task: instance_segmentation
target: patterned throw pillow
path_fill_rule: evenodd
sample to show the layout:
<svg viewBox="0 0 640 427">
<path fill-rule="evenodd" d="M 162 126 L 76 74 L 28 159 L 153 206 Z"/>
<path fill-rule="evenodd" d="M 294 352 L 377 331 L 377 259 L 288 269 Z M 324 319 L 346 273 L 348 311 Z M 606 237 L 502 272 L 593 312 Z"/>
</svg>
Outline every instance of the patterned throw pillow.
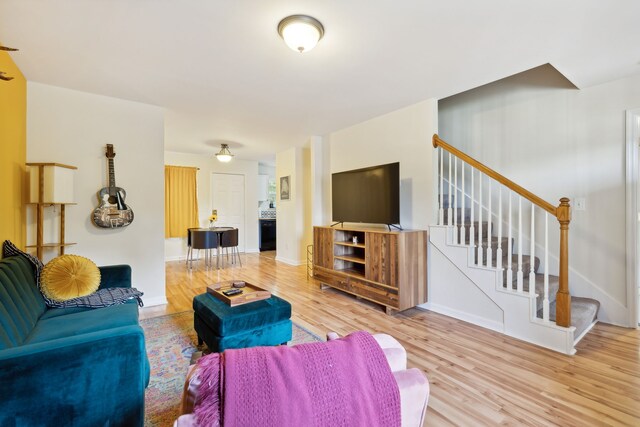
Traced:
<svg viewBox="0 0 640 427">
<path fill-rule="evenodd" d="M 22 256 L 31 262 L 34 268 L 36 282 L 47 306 L 54 308 L 85 307 L 90 308 L 98 308 L 121 304 L 133 299 L 137 300 L 138 305 L 142 308 L 143 304 L 142 297 L 144 294 L 135 288 L 123 288 L 117 287 L 101 289 L 91 295 L 75 298 L 60 302 L 49 299 L 42 291 L 40 277 L 44 265 L 38 258 L 19 249 L 11 241 L 6 240 L 3 245 L 3 257 L 18 256 Z"/>
<path fill-rule="evenodd" d="M 27 259 L 33 266 L 35 274 L 35 280 L 38 287 L 41 292 L 40 283 L 40 277 L 44 264 L 36 257 L 32 255 L 21 250 L 16 246 L 9 240 L 5 240 L 3 244 L 3 257 L 17 256 L 21 256 Z M 55 303 L 43 295 L 46 305 L 50 306 Z"/>
<path fill-rule="evenodd" d="M 94 262 L 87 258 L 76 255 L 63 255 L 53 259 L 46 264 L 41 272 L 40 281 L 41 292 L 48 298 L 55 301 L 65 301 L 70 299 L 89 295 L 97 291 L 99 287 L 101 278 L 100 271 Z"/>
</svg>

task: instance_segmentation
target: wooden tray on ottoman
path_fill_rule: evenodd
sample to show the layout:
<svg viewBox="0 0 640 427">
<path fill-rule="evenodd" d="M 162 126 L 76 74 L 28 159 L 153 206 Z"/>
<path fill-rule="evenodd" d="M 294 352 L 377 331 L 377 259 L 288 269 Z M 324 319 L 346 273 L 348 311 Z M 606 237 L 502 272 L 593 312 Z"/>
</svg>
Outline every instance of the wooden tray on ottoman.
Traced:
<svg viewBox="0 0 640 427">
<path fill-rule="evenodd" d="M 272 293 L 261 288 L 246 282 L 244 287 L 240 288 L 243 292 L 237 295 L 229 296 L 224 295 L 222 292 L 230 289 L 236 289 L 231 285 L 238 280 L 230 280 L 212 284 L 207 287 L 207 292 L 222 301 L 226 303 L 232 307 L 249 303 L 270 298 Z"/>
</svg>

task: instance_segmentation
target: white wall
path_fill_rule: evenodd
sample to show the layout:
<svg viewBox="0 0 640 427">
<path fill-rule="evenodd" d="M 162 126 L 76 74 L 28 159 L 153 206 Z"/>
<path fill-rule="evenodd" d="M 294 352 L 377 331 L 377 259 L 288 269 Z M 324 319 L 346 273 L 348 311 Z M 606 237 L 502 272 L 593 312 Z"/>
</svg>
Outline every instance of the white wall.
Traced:
<svg viewBox="0 0 640 427">
<path fill-rule="evenodd" d="M 306 246 L 312 242 L 311 212 L 312 206 L 310 201 L 311 195 L 309 182 L 311 170 L 310 157 L 310 149 L 301 147 L 293 147 L 276 155 L 276 209 L 277 225 L 276 260 L 292 265 L 301 265 L 306 263 Z M 280 200 L 280 177 L 290 176 L 290 200 Z"/>
<path fill-rule="evenodd" d="M 245 179 L 245 230 L 243 230 L 245 239 L 245 252 L 258 252 L 258 210 L 257 205 L 258 161 L 246 161 L 233 158 L 232 162 L 224 163 L 220 162 L 214 158 L 213 154 L 208 156 L 195 154 L 181 153 L 166 151 L 163 156 L 165 165 L 200 167 L 197 175 L 198 195 L 198 202 L 200 225 L 204 227 L 209 225 L 207 219 L 213 209 L 211 193 L 211 175 L 215 173 L 244 175 Z M 186 238 L 177 238 L 165 239 L 165 257 L 166 261 L 184 259 L 187 251 L 187 243 Z"/>
<path fill-rule="evenodd" d="M 428 302 L 423 307 L 436 312 L 486 327 L 500 332 L 504 331 L 504 313 L 501 308 L 466 276 L 442 253 L 434 245 L 429 244 L 429 287 Z"/>
<path fill-rule="evenodd" d="M 319 136 L 314 136 L 309 139 L 310 147 L 310 175 L 309 184 L 311 193 L 309 199 L 312 216 L 311 220 L 313 225 L 327 225 L 331 219 L 331 186 L 330 157 L 329 143 Z"/>
<path fill-rule="evenodd" d="M 133 286 L 144 292 L 145 305 L 165 303 L 165 280 L 163 240 L 164 236 L 164 179 L 163 162 L 164 128 L 163 110 L 158 107 L 30 82 L 28 86 L 27 162 L 55 162 L 78 166 L 75 181 L 75 197 L 77 205 L 67 207 L 66 230 L 66 241 L 79 243 L 68 248 L 67 252 L 88 257 L 99 265 L 128 264 L 132 266 Z M 116 184 L 127 191 L 126 203 L 134 210 L 135 219 L 131 225 L 122 229 L 101 229 L 91 223 L 91 213 L 98 205 L 97 192 L 108 184 L 105 148 L 108 143 L 113 144 L 116 153 L 115 162 Z M 57 241 L 57 228 L 48 213 L 46 240 Z M 35 219 L 32 211 L 28 218 L 27 238 L 30 244 L 35 241 Z M 47 259 L 55 254 L 48 252 Z"/>
<path fill-rule="evenodd" d="M 330 143 L 330 167 L 331 173 L 395 162 L 400 162 L 400 217 L 402 227 L 408 229 L 426 229 L 435 219 L 436 205 L 435 180 L 433 166 L 433 148 L 430 141 L 437 128 L 437 100 L 431 99 L 333 133 L 327 137 Z"/>
<path fill-rule="evenodd" d="M 439 101 L 440 137 L 556 206 L 560 197 L 586 198 L 586 211 L 572 210 L 569 242 L 570 290 L 573 295 L 597 298 L 602 303 L 600 317 L 601 321 L 625 325 L 628 321 L 625 282 L 625 110 L 640 106 L 640 75 L 626 78 L 580 90 L 576 89 L 551 66 L 545 66 Z"/>
</svg>

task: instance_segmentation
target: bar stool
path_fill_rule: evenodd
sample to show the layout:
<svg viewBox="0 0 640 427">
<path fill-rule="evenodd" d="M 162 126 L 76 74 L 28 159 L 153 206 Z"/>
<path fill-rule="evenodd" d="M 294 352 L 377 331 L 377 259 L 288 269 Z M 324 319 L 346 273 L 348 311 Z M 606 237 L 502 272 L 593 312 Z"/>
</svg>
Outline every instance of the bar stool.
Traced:
<svg viewBox="0 0 640 427">
<path fill-rule="evenodd" d="M 199 258 L 200 250 L 205 250 L 205 266 L 210 266 L 210 250 L 214 249 L 218 249 L 218 234 L 212 231 L 206 230 L 192 229 L 190 232 L 191 236 L 190 257 L 191 269 L 193 265 L 193 251 L 194 249 L 198 250 L 198 262 Z"/>
<path fill-rule="evenodd" d="M 225 249 L 227 261 L 228 261 L 228 248 L 232 248 L 232 263 L 235 263 L 235 256 L 237 255 L 241 268 L 242 266 L 241 259 L 239 254 L 238 247 L 238 228 L 233 229 L 224 231 L 222 234 L 220 248 Z"/>
</svg>

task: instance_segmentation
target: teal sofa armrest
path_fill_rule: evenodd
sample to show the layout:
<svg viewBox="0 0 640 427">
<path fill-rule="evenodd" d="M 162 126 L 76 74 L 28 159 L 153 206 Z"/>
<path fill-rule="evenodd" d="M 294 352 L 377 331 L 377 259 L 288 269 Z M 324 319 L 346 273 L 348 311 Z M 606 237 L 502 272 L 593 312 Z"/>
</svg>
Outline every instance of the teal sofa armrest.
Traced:
<svg viewBox="0 0 640 427">
<path fill-rule="evenodd" d="M 99 288 L 100 289 L 115 287 L 131 288 L 131 267 L 128 265 L 113 265 L 111 266 L 103 266 L 99 268 L 101 275 L 101 282 Z"/>
<path fill-rule="evenodd" d="M 149 366 L 145 348 L 144 335 L 141 327 L 132 325 L 7 349 L 0 352 L 0 425 L 77 426 L 142 426 L 144 422 L 144 391 L 149 379 Z"/>
</svg>

